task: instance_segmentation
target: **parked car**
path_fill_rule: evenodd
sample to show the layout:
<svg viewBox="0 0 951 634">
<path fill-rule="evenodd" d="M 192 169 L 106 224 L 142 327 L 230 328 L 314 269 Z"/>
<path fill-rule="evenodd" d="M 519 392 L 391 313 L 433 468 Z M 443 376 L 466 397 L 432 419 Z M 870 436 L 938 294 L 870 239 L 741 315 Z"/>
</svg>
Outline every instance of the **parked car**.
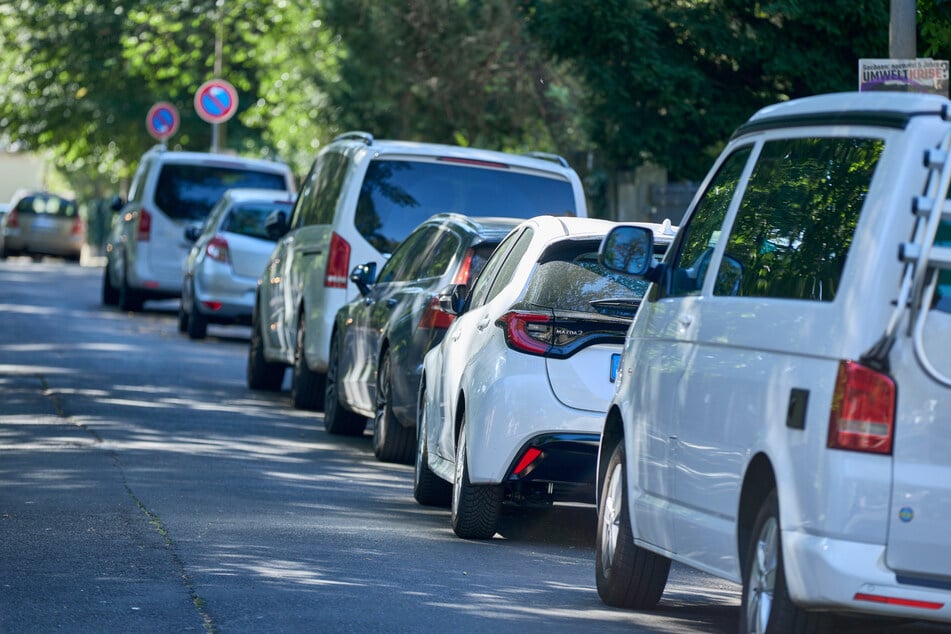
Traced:
<svg viewBox="0 0 951 634">
<path fill-rule="evenodd" d="M 52 193 L 30 191 L 17 193 L 12 200 L 9 211 L 0 218 L 0 260 L 10 256 L 28 255 L 39 261 L 45 255 L 79 261 L 86 238 L 86 226 L 75 201 Z"/>
<path fill-rule="evenodd" d="M 330 341 L 337 310 L 360 293 L 355 282 L 349 280 L 351 262 L 382 262 L 420 223 L 436 213 L 458 213 L 471 216 L 503 215 L 522 218 L 538 215 L 587 216 L 581 180 L 562 158 L 549 155 L 518 155 L 471 148 L 377 139 L 365 132 L 349 132 L 338 137 L 317 155 L 288 223 L 278 223 L 273 230 L 282 235 L 260 279 L 249 348 L 247 380 L 249 388 L 279 390 L 285 367 L 292 366 L 291 397 L 294 408 L 323 410 L 330 353 Z"/>
<path fill-rule="evenodd" d="M 655 281 L 626 338 L 616 391 L 603 425 L 598 472 L 600 499 L 596 555 L 597 591 L 609 605 L 649 609 L 661 599 L 671 559 L 742 584 L 741 632 L 831 632 L 835 612 L 951 622 L 951 356 L 944 353 L 951 336 L 951 307 L 948 303 L 951 233 L 947 202 L 951 168 L 951 101 L 932 95 L 877 92 L 818 96 L 765 107 L 736 131 L 704 181 L 664 262 L 657 266 L 641 255 L 652 248 L 650 232 L 618 227 L 604 241 L 603 262 L 611 268 Z"/>
<path fill-rule="evenodd" d="M 530 507 L 564 501 L 593 503 L 597 447 L 604 414 L 610 400 L 621 346 L 647 284 L 624 274 L 609 273 L 598 261 L 598 250 L 603 237 L 614 224 L 605 220 L 546 217 L 528 220 L 507 236 L 490 258 L 461 306 L 462 288 L 443 295 L 444 309 L 458 314 L 441 343 L 426 355 L 419 390 L 417 454 L 413 494 L 419 503 L 437 505 L 451 501 L 451 525 L 458 537 L 484 539 L 495 535 L 503 503 Z M 670 223 L 645 227 L 657 231 L 659 254 L 676 232 Z"/>
<path fill-rule="evenodd" d="M 179 330 L 195 340 L 206 337 L 208 323 L 250 325 L 258 277 L 263 269 L 274 246 L 275 238 L 269 235 L 265 226 L 265 220 L 270 214 L 281 212 L 289 216 L 295 197 L 292 193 L 280 190 L 254 189 L 229 189 L 213 207 L 203 226 L 190 225 L 184 230 L 185 240 L 193 244 L 183 264 L 182 296 L 179 317 Z"/>
<path fill-rule="evenodd" d="M 256 188 L 295 191 L 293 174 L 287 165 L 275 161 L 237 157 L 211 153 L 166 151 L 163 146 L 158 146 L 143 154 L 131 184 L 127 203 L 116 198 L 112 207 L 118 213 L 105 244 L 106 260 L 102 284 L 102 304 L 115 305 L 126 311 L 141 310 L 144 302 L 153 299 L 180 298 L 182 290 L 182 264 L 192 245 L 183 235 L 186 225 L 203 223 L 213 206 L 229 188 Z"/>
<path fill-rule="evenodd" d="M 440 342 L 454 316 L 442 309 L 438 302 L 438 292 L 451 283 L 467 285 L 477 275 L 496 246 L 521 220 L 506 218 L 472 218 L 456 214 L 439 214 L 425 221 L 398 246 L 376 276 L 377 261 L 357 266 L 350 277 L 360 289 L 360 295 L 337 311 L 331 343 L 330 364 L 327 372 L 324 421 L 328 432 L 355 435 L 363 433 L 368 417 L 373 418 L 374 454 L 382 461 L 411 462 L 415 454 L 417 397 L 423 357 L 427 351 Z"/>
</svg>

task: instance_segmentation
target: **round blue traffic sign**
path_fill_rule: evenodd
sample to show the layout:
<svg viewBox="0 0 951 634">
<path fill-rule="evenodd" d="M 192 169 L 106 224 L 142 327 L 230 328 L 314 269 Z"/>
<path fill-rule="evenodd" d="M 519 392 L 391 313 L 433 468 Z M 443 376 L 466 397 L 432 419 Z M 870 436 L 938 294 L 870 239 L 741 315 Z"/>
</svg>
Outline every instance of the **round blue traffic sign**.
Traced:
<svg viewBox="0 0 951 634">
<path fill-rule="evenodd" d="M 236 89 L 228 82 L 221 79 L 214 79 L 203 83 L 196 93 L 194 99 L 195 109 L 200 118 L 210 123 L 219 123 L 229 120 L 237 111 L 238 99 Z"/>
<path fill-rule="evenodd" d="M 167 102 L 158 102 L 152 106 L 148 112 L 146 119 L 146 123 L 147 129 L 150 135 L 158 140 L 162 141 L 174 135 L 178 128 L 179 124 L 179 114 L 175 106 Z"/>
</svg>

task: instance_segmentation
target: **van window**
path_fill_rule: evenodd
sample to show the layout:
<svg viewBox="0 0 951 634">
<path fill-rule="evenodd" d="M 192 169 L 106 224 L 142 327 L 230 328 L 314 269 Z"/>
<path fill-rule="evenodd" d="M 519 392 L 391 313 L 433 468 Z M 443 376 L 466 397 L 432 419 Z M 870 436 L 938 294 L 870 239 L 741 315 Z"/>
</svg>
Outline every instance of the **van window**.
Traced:
<svg viewBox="0 0 951 634">
<path fill-rule="evenodd" d="M 765 143 L 749 180 L 727 243 L 713 294 L 830 301 L 834 299 L 866 194 L 884 145 L 882 139 L 831 137 L 786 139 Z"/>
<path fill-rule="evenodd" d="M 454 212 L 470 216 L 501 216 L 526 219 L 539 215 L 577 215 L 571 183 L 560 178 L 501 169 L 493 169 L 439 162 L 380 159 L 370 163 L 360 192 L 355 219 L 356 228 L 380 253 L 389 254 L 420 223 L 436 213 Z"/>
<path fill-rule="evenodd" d="M 215 165 L 187 164 L 167 164 L 162 167 L 155 190 L 155 203 L 169 218 L 187 220 L 204 220 L 226 190 L 233 188 L 251 188 L 287 190 L 287 181 L 283 174 Z"/>
<path fill-rule="evenodd" d="M 337 152 L 327 151 L 318 156 L 299 196 L 299 200 L 292 223 L 292 228 L 311 225 L 329 225 L 333 223 L 337 203 L 345 182 L 345 178 L 350 161 L 346 156 Z"/>
<path fill-rule="evenodd" d="M 951 313 L 951 271 L 945 270 L 939 272 L 938 285 L 936 290 L 933 307 L 942 312 Z M 947 247 L 951 247 L 951 222 L 946 221 L 942 221 L 938 229 L 935 242 L 936 245 Z"/>
<path fill-rule="evenodd" d="M 744 146 L 736 150 L 724 161 L 701 198 L 685 227 L 681 228 L 678 237 L 678 251 L 671 264 L 666 296 L 683 296 L 699 294 L 712 251 L 717 242 L 724 219 L 737 187 L 741 175 L 751 153 L 752 146 Z M 659 297 L 661 291 L 655 291 Z"/>
</svg>

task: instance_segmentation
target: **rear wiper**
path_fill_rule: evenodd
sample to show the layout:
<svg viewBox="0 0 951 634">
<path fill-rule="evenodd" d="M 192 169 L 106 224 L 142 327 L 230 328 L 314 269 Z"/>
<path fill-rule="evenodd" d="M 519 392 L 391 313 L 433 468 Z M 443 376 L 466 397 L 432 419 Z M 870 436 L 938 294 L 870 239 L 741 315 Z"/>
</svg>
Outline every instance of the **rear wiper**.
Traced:
<svg viewBox="0 0 951 634">
<path fill-rule="evenodd" d="M 589 301 L 589 304 L 596 307 L 638 307 L 641 302 L 641 298 L 625 297 L 619 297 L 615 298 L 609 298 L 593 300 Z"/>
</svg>

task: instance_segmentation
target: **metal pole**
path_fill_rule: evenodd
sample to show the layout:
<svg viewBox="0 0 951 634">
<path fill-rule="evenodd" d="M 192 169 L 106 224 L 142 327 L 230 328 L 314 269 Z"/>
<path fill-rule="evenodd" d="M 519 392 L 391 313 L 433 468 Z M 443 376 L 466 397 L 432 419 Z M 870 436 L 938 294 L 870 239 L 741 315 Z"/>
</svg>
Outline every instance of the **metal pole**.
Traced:
<svg viewBox="0 0 951 634">
<path fill-rule="evenodd" d="M 214 77 L 221 80 L 222 68 L 223 44 L 223 12 L 224 0 L 216 0 L 217 13 L 216 18 L 215 46 L 214 57 Z M 222 130 L 220 129 L 223 124 L 215 123 L 212 126 L 212 146 L 211 151 L 214 153 L 219 153 L 221 149 L 221 144 Z"/>
<path fill-rule="evenodd" d="M 889 56 L 892 59 L 917 59 L 916 44 L 916 0 L 890 0 Z"/>
</svg>

